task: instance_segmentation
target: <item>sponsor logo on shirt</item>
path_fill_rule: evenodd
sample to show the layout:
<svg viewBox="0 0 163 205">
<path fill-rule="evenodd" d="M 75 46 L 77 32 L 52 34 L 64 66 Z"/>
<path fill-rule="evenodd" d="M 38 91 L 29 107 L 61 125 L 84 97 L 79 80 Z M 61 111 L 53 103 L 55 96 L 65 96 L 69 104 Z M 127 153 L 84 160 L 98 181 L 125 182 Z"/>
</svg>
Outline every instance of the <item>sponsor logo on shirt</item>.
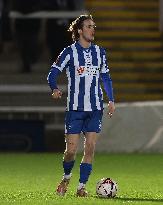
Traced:
<svg viewBox="0 0 163 205">
<path fill-rule="evenodd" d="M 98 75 L 100 70 L 97 66 L 89 67 L 88 66 L 86 67 L 81 66 L 77 68 L 77 74 L 81 76 L 82 75 L 90 75 L 97 76 Z"/>
<path fill-rule="evenodd" d="M 77 68 L 77 71 L 79 75 L 82 75 L 84 73 L 85 69 L 85 67 L 81 67 Z"/>
</svg>

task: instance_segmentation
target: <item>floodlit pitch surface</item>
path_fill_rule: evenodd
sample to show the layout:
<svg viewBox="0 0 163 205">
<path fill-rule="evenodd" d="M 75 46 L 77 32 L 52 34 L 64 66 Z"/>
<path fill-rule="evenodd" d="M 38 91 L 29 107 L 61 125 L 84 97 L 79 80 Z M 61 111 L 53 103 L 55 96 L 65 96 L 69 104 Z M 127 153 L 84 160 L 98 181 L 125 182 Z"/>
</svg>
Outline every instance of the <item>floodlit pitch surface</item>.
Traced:
<svg viewBox="0 0 163 205">
<path fill-rule="evenodd" d="M 89 198 L 78 198 L 75 196 L 79 175 L 79 167 L 81 155 L 77 155 L 77 160 L 73 172 L 73 176 L 66 196 L 60 197 L 55 194 L 55 189 L 57 184 L 60 180 L 62 175 L 62 154 L 11 154 L 0 153 L 0 205 L 9 204 L 14 204 L 18 205 L 20 204 L 27 205 L 25 204 L 35 205 L 39 204 L 46 205 L 46 204 L 53 205 L 102 205 L 108 204 L 113 205 L 130 204 L 128 205 L 143 204 L 143 205 L 150 204 L 152 205 L 157 204 L 163 204 L 163 155 L 159 154 L 96 154 L 93 167 L 93 171 L 88 184 L 87 185 L 87 189 L 89 192 Z M 96 182 L 102 177 L 111 177 L 118 183 L 119 189 L 117 197 L 113 199 L 101 199 L 96 196 L 95 191 Z"/>
</svg>

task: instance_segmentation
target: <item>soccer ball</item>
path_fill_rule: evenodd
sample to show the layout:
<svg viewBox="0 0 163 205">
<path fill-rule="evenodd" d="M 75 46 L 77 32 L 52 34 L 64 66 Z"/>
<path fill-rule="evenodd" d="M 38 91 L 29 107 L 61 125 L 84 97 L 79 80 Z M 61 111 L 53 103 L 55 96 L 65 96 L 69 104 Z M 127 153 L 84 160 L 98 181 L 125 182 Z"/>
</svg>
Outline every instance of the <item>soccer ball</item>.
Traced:
<svg viewBox="0 0 163 205">
<path fill-rule="evenodd" d="M 102 178 L 101 180 L 97 182 L 96 188 L 96 192 L 98 196 L 104 198 L 108 198 L 115 197 L 117 193 L 118 189 L 117 183 L 110 178 Z"/>
</svg>

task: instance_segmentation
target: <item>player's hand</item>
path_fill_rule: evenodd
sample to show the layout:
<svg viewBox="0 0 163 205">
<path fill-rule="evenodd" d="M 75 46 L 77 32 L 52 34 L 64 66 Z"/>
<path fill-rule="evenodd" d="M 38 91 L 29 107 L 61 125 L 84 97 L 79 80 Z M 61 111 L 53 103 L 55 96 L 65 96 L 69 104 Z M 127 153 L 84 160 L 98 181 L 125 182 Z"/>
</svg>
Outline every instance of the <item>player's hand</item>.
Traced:
<svg viewBox="0 0 163 205">
<path fill-rule="evenodd" d="M 108 107 L 109 111 L 108 114 L 110 118 L 111 118 L 115 110 L 115 107 L 114 102 L 110 101 L 109 100 Z"/>
<path fill-rule="evenodd" d="M 58 89 L 54 89 L 52 94 L 52 98 L 55 99 L 61 98 L 62 96 L 62 92 Z"/>
</svg>

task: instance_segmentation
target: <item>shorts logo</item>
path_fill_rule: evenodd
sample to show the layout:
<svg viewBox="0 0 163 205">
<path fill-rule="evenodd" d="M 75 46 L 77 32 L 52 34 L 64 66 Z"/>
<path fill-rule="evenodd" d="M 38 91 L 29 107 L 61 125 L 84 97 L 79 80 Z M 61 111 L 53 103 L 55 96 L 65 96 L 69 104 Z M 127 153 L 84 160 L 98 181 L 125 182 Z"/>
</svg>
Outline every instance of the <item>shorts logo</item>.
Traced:
<svg viewBox="0 0 163 205">
<path fill-rule="evenodd" d="M 99 128 L 101 131 L 102 124 L 101 120 L 99 120 Z"/>
<path fill-rule="evenodd" d="M 72 126 L 70 125 L 69 124 L 68 129 L 71 130 Z"/>
<path fill-rule="evenodd" d="M 82 75 L 85 70 L 85 67 L 80 67 L 76 69 L 78 70 L 77 71 L 79 75 Z"/>
</svg>

